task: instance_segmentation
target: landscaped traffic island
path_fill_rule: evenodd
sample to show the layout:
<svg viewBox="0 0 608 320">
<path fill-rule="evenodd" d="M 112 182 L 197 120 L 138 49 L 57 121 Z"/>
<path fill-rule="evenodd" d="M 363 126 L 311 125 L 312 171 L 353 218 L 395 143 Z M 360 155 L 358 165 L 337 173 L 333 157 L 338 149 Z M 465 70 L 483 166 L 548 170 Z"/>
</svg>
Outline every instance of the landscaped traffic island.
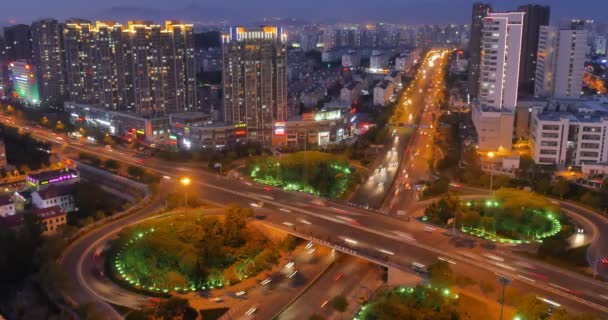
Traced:
<svg viewBox="0 0 608 320">
<path fill-rule="evenodd" d="M 462 201 L 455 197 L 448 194 L 426 208 L 423 220 L 439 225 L 446 226 L 455 224 L 461 231 L 493 241 L 518 244 L 535 241 L 540 242 L 544 239 L 555 235 L 561 231 L 564 218 L 559 208 L 540 195 L 526 191 L 514 189 L 501 189 L 495 192 L 491 198 L 474 201 Z"/>
<path fill-rule="evenodd" d="M 384 320 L 403 319 L 406 314 L 408 319 L 461 319 L 457 308 L 458 300 L 458 295 L 453 293 L 448 289 L 440 289 L 429 286 L 418 286 L 416 287 L 401 287 L 384 289 L 376 293 L 370 302 L 362 306 L 358 313 L 355 315 L 354 320 Z"/>
<path fill-rule="evenodd" d="M 346 158 L 339 156 L 316 151 L 307 151 L 277 156 L 258 157 L 249 162 L 247 170 L 251 178 L 258 182 L 288 190 L 302 191 L 316 195 L 331 198 L 339 198 L 359 181 L 358 175 Z"/>
<path fill-rule="evenodd" d="M 252 214 L 251 210 L 234 206 L 226 209 L 223 216 L 210 216 L 200 212 L 180 213 L 154 219 L 124 230 L 114 243 L 112 252 L 108 256 L 108 267 L 114 279 L 135 289 L 151 292 L 160 293 L 207 290 L 212 288 L 235 284 L 246 278 L 251 277 L 272 266 L 278 261 L 283 243 L 273 244 L 256 228 L 248 224 L 247 220 Z"/>
</svg>

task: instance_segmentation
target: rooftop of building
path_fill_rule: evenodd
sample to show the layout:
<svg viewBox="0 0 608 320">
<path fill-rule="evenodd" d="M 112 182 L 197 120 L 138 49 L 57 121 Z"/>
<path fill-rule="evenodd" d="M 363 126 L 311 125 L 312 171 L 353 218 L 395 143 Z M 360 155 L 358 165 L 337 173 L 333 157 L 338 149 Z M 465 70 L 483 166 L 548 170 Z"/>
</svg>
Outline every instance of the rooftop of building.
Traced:
<svg viewBox="0 0 608 320">
<path fill-rule="evenodd" d="M 177 121 L 184 122 L 199 121 L 208 119 L 212 119 L 211 118 L 210 114 L 203 112 L 184 112 L 180 113 L 173 113 L 169 115 L 171 122 Z"/>
<path fill-rule="evenodd" d="M 396 70 L 392 71 L 386 76 L 388 76 L 394 78 L 398 76 L 399 76 L 400 72 Z"/>
<path fill-rule="evenodd" d="M 380 81 L 376 86 L 376 87 L 384 89 L 387 89 L 392 83 L 390 81 L 384 80 L 382 81 Z"/>
<path fill-rule="evenodd" d="M 0 195 L 0 206 L 4 206 L 12 204 L 14 204 L 14 202 L 11 195 L 9 194 L 2 194 L 4 195 Z"/>
<path fill-rule="evenodd" d="M 43 200 L 55 198 L 62 196 L 68 195 L 73 193 L 75 189 L 75 185 L 52 185 L 47 188 L 43 190 L 37 191 L 36 191 L 40 197 Z"/>
<path fill-rule="evenodd" d="M 0 225 L 1 225 L 8 228 L 16 227 L 20 226 L 23 222 L 23 214 L 17 213 L 17 214 L 5 216 L 6 217 L 0 217 Z"/>
<path fill-rule="evenodd" d="M 37 173 L 29 174 L 28 177 L 39 181 L 47 180 L 68 174 L 74 174 L 78 175 L 78 171 L 75 170 L 70 168 L 65 168 L 61 169 L 53 170 L 39 172 Z"/>
<path fill-rule="evenodd" d="M 343 87 L 347 89 L 349 90 L 353 90 L 361 83 L 357 81 L 352 81 L 350 82 Z"/>
<path fill-rule="evenodd" d="M 584 112 L 555 111 L 554 111 L 547 111 L 537 115 L 537 119 L 544 121 L 554 121 L 569 120 L 569 122 L 590 123 L 598 123 L 604 121 L 608 121 L 608 112 L 604 111 Z"/>
<path fill-rule="evenodd" d="M 51 207 L 38 209 L 34 211 L 34 215 L 35 214 L 42 220 L 58 217 L 67 215 L 66 214 L 66 212 L 59 206 L 53 206 Z"/>
</svg>

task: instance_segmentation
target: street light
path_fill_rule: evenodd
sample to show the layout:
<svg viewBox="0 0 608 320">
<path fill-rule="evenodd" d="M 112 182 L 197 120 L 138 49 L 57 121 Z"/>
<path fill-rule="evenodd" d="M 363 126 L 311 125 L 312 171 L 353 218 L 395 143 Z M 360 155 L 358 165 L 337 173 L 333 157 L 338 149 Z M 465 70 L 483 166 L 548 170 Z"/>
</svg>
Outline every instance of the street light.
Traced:
<svg viewBox="0 0 608 320">
<path fill-rule="evenodd" d="M 185 199 L 185 208 L 189 207 L 188 206 L 188 197 L 187 188 L 190 184 L 191 183 L 191 179 L 189 177 L 185 177 L 181 179 L 180 178 L 180 182 L 185 188 L 184 187 Z"/>
<path fill-rule="evenodd" d="M 488 156 L 490 160 L 491 164 L 491 169 L 490 167 L 491 173 L 490 186 L 490 190 L 494 189 L 493 188 L 493 159 L 495 155 L 494 152 L 488 152 Z"/>
<path fill-rule="evenodd" d="M 502 286 L 502 294 L 501 303 L 500 320 L 503 320 L 503 312 L 505 296 L 505 292 L 506 286 L 508 286 L 512 281 L 512 279 L 505 276 L 499 275 L 498 277 L 498 281 Z"/>
</svg>

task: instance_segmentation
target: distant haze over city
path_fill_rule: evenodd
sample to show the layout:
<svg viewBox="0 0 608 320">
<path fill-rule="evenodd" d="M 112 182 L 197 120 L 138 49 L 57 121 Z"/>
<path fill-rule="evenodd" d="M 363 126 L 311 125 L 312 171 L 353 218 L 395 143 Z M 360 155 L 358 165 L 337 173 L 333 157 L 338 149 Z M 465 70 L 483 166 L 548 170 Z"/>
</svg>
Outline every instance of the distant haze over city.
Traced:
<svg viewBox="0 0 608 320">
<path fill-rule="evenodd" d="M 38 0 L 25 0 L 23 1 L 4 1 L 0 15 L 0 26 L 21 23 L 29 24 L 33 20 L 44 17 L 63 19 L 74 17 L 93 19 L 111 19 L 115 20 L 146 19 L 161 21 L 165 19 L 179 19 L 196 23 L 212 23 L 224 21 L 230 24 L 253 23 L 259 22 L 265 17 L 293 18 L 305 22 L 351 22 L 360 23 L 382 21 L 407 24 L 452 23 L 470 23 L 470 6 L 475 1 L 467 0 L 388 0 L 382 1 L 356 0 L 319 0 L 295 1 L 257 0 L 253 1 L 233 0 L 226 1 L 214 0 L 175 0 L 171 1 L 151 0 L 142 1 L 132 0 L 87 1 L 79 0 L 62 0 L 58 1 Z M 562 18 L 576 17 L 603 21 L 608 10 L 608 1 L 588 0 L 573 1 L 569 0 L 540 0 L 532 3 L 551 6 L 551 14 L 553 22 Z M 487 1 L 499 10 L 513 10 L 519 5 L 528 3 L 524 1 L 499 0 L 501 1 Z"/>
</svg>

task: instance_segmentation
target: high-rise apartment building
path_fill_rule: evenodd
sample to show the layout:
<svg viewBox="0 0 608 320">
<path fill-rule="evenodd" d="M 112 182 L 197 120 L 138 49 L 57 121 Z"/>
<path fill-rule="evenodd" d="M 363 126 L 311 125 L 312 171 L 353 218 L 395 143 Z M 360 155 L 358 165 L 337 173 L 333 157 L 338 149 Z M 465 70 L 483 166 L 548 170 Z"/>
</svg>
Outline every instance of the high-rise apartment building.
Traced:
<svg viewBox="0 0 608 320">
<path fill-rule="evenodd" d="M 31 26 L 20 24 L 16 25 L 4 28 L 4 37 L 6 42 L 7 50 L 7 54 L 9 61 L 24 60 L 28 61 L 32 59 Z"/>
<path fill-rule="evenodd" d="M 62 26 L 57 20 L 51 19 L 45 19 L 33 22 L 31 27 L 33 54 L 33 63 L 37 71 L 38 88 L 41 102 L 51 102 L 61 100 L 65 95 L 65 81 L 62 36 Z"/>
<path fill-rule="evenodd" d="M 224 121 L 228 124 L 244 126 L 249 140 L 256 141 L 269 146 L 272 142 L 272 134 L 275 123 L 285 121 L 287 117 L 287 89 L 286 66 L 286 35 L 279 28 L 272 26 L 264 26 L 259 28 L 249 29 L 242 27 L 231 28 L 230 33 L 222 36 L 223 64 L 224 112 Z"/>
<path fill-rule="evenodd" d="M 537 57 L 540 27 L 549 25 L 550 17 L 550 7 L 530 4 L 518 7 L 517 12 L 525 12 L 524 19 L 521 56 L 520 65 L 519 86 L 519 94 L 529 96 L 534 95 L 534 81 L 536 73 L 536 61 Z"/>
<path fill-rule="evenodd" d="M 578 98 L 581 94 L 588 35 L 587 30 L 559 29 L 553 27 L 543 26 L 540 30 L 535 90 L 535 96 L 542 97 L 571 98 Z"/>
<path fill-rule="evenodd" d="M 111 22 L 98 22 L 94 24 L 87 21 L 73 20 L 67 22 L 64 31 L 64 41 L 68 95 L 72 101 L 93 104 L 112 110 L 128 111 L 144 116 L 197 110 L 195 78 L 194 42 L 192 25 L 167 21 L 164 26 L 148 22 L 130 21 L 127 26 Z"/>
<path fill-rule="evenodd" d="M 474 3 L 472 9 L 472 20 L 469 44 L 469 65 L 468 80 L 469 94 L 473 96 L 477 96 L 479 89 L 479 74 L 481 59 L 481 45 L 483 22 L 484 17 L 492 10 L 491 5 L 482 3 Z"/>
<path fill-rule="evenodd" d="M 518 83 L 524 12 L 508 12 L 506 13 L 490 13 L 484 18 L 483 23 L 481 45 L 482 49 L 481 53 L 479 103 L 473 109 L 472 117 L 477 133 L 479 150 L 510 150 L 512 145 L 514 118 L 514 113 L 517 101 L 518 92 L 517 87 Z"/>
<path fill-rule="evenodd" d="M 517 101 L 517 86 L 519 74 L 519 68 L 521 49 L 524 13 L 518 12 L 509 12 L 505 13 L 490 13 L 484 20 L 482 42 L 482 47 L 480 73 L 481 75 L 479 97 L 481 104 L 498 109 L 514 109 Z"/>
</svg>

